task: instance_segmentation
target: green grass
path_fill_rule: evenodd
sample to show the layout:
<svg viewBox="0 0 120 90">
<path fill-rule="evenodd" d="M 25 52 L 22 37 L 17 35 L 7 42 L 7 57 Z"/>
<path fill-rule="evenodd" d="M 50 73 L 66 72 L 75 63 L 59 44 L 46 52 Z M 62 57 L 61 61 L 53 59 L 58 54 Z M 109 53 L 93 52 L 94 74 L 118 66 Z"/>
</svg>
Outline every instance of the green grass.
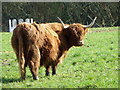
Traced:
<svg viewBox="0 0 120 90">
<path fill-rule="evenodd" d="M 29 68 L 27 68 L 27 78 L 25 81 L 21 81 L 19 78 L 20 76 L 18 63 L 16 59 L 15 55 L 11 47 L 10 41 L 12 34 L 12 33 L 0 33 L 0 35 L 2 34 L 2 57 L 0 57 L 1 60 L 0 61 L 2 64 L 2 87 L 5 88 L 118 88 L 118 31 L 115 31 L 111 32 L 105 32 L 93 33 L 89 33 L 86 35 L 85 42 L 86 45 L 82 47 L 72 47 L 69 51 L 66 58 L 64 59 L 63 63 L 58 65 L 57 72 L 58 75 L 56 76 L 52 76 L 46 77 L 45 74 L 45 68 L 43 67 L 40 68 L 39 73 L 39 80 L 33 80 L 31 74 L 29 70 Z M 118 27 L 114 27 L 112 28 L 94 28 L 89 30 L 113 30 L 118 29 Z"/>
</svg>

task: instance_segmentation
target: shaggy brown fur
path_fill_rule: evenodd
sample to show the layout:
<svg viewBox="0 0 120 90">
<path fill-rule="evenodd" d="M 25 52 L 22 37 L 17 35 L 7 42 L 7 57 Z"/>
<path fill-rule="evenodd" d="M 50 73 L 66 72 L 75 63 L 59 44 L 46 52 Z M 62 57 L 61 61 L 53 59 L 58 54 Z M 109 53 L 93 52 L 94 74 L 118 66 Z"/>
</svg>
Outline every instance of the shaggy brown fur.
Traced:
<svg viewBox="0 0 120 90">
<path fill-rule="evenodd" d="M 56 68 L 59 62 L 60 63 L 61 63 L 70 47 L 75 46 L 82 46 L 83 44 L 83 42 L 81 42 L 83 39 L 88 30 L 85 28 L 83 28 L 81 24 L 73 24 L 69 25 L 69 27 L 65 29 L 63 29 L 62 25 L 59 23 L 52 23 L 40 24 L 32 23 L 34 24 L 21 23 L 14 30 L 11 42 L 12 42 L 12 46 L 15 52 L 18 59 L 19 64 L 21 73 L 21 78 L 24 79 L 25 79 L 25 75 L 26 71 L 25 69 L 27 65 L 28 65 L 30 69 L 33 76 L 33 79 L 38 79 L 38 70 L 39 66 L 45 66 L 46 70 L 46 75 L 49 75 L 50 69 L 51 66 L 52 68 L 52 75 L 56 74 Z"/>
</svg>

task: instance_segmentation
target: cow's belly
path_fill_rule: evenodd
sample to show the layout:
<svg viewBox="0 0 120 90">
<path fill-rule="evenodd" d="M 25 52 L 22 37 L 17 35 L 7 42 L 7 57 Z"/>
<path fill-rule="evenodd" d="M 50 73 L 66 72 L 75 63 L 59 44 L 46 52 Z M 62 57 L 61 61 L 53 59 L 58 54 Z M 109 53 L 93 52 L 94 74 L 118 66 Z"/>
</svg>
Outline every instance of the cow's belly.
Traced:
<svg viewBox="0 0 120 90">
<path fill-rule="evenodd" d="M 42 67 L 43 64 L 44 66 L 51 65 L 54 63 L 58 62 L 58 57 L 59 53 L 57 49 L 53 48 L 55 49 L 51 48 L 51 49 L 42 48 L 40 51 L 41 58 L 40 62 Z"/>
</svg>

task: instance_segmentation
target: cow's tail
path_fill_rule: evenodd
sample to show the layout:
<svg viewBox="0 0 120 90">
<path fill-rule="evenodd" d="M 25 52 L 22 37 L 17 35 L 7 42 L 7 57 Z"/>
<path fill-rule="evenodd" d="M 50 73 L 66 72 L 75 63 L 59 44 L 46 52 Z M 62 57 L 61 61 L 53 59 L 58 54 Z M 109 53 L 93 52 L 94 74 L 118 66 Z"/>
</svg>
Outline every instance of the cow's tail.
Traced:
<svg viewBox="0 0 120 90">
<path fill-rule="evenodd" d="M 26 74 L 25 69 L 25 62 L 24 51 L 23 42 L 24 44 L 22 36 L 20 33 L 19 38 L 19 55 L 18 60 L 20 68 L 21 78 L 24 79 L 25 79 L 25 72 Z"/>
</svg>

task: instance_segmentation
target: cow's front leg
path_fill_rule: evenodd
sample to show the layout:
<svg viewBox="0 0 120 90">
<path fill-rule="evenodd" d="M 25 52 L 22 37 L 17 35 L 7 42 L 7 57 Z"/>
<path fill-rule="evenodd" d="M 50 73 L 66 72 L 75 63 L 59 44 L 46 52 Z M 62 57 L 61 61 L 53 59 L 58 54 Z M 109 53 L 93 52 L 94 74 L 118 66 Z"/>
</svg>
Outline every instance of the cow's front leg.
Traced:
<svg viewBox="0 0 120 90">
<path fill-rule="evenodd" d="M 50 76 L 50 66 L 46 66 L 46 76 Z"/>
<path fill-rule="evenodd" d="M 52 75 L 57 75 L 56 72 L 57 65 L 53 65 L 52 68 Z"/>
</svg>

